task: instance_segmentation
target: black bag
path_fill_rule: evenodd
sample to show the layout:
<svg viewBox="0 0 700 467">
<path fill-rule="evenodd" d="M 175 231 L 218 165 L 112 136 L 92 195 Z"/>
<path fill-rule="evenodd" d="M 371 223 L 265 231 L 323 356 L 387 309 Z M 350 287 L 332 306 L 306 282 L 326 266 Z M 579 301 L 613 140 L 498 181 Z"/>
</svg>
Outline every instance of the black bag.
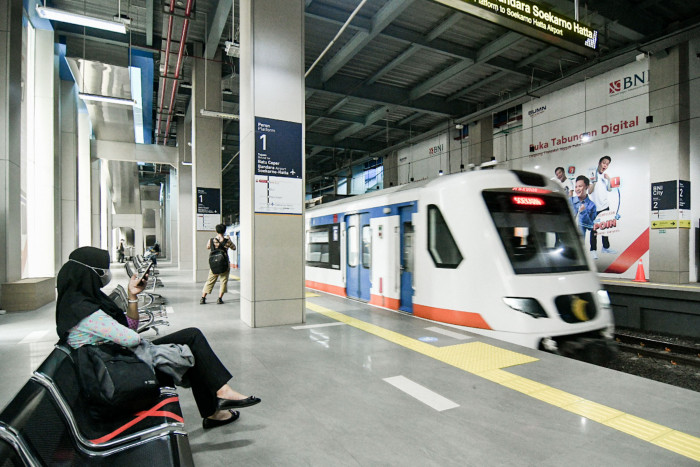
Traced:
<svg viewBox="0 0 700 467">
<path fill-rule="evenodd" d="M 211 249 L 209 259 L 209 264 L 211 272 L 215 274 L 220 274 L 224 273 L 229 270 L 229 260 L 228 255 L 225 249 L 217 248 L 214 247 L 214 242 L 215 238 L 212 238 L 210 242 L 210 247 Z M 220 242 L 220 245 L 224 242 Z"/>
<path fill-rule="evenodd" d="M 77 367 L 82 393 L 91 407 L 93 416 L 108 416 L 128 412 L 132 413 L 152 407 L 160 394 L 159 385 L 153 368 L 138 358 L 131 350 L 112 343 L 107 343 L 100 345 L 84 345 L 77 349 Z"/>
</svg>

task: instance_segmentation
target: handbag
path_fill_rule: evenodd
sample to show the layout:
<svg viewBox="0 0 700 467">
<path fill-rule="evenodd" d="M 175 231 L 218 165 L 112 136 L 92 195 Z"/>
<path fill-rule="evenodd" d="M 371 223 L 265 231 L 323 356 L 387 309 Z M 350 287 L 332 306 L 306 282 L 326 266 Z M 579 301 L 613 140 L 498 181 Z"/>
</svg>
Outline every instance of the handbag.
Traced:
<svg viewBox="0 0 700 467">
<path fill-rule="evenodd" d="M 153 367 L 139 359 L 131 350 L 112 343 L 108 343 L 100 345 L 85 345 L 77 348 L 77 371 L 82 393 L 90 407 L 91 413 L 94 417 L 111 416 L 127 412 L 133 413 L 151 407 L 160 394 L 158 381 Z"/>
</svg>

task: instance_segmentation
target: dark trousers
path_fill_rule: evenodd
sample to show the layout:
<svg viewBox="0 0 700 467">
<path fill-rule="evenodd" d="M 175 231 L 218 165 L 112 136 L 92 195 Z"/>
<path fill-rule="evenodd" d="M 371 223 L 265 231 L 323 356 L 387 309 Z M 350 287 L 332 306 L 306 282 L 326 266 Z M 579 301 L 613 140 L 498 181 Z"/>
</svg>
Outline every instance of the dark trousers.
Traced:
<svg viewBox="0 0 700 467">
<path fill-rule="evenodd" d="M 590 251 L 597 251 L 597 230 L 591 230 L 590 239 Z M 608 236 L 602 235 L 602 244 L 603 248 L 608 249 L 610 246 Z M 596 217 L 601 213 L 610 209 L 606 208 L 602 210 L 596 212 Z"/>
<path fill-rule="evenodd" d="M 211 348 L 208 342 L 200 330 L 196 328 L 187 328 L 153 340 L 153 344 L 171 344 L 188 345 L 194 355 L 195 365 L 185 373 L 185 377 L 189 380 L 195 400 L 201 416 L 205 418 L 215 413 L 217 400 L 216 391 L 229 381 L 232 377 Z"/>
</svg>

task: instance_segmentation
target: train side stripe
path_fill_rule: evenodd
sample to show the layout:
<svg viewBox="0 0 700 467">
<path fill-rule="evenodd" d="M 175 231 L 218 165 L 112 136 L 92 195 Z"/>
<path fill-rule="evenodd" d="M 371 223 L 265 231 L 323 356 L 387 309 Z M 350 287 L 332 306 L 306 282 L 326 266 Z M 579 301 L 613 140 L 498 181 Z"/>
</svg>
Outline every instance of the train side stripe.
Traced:
<svg viewBox="0 0 700 467">
<path fill-rule="evenodd" d="M 480 314 L 471 312 L 439 308 L 422 305 L 413 303 L 413 312 L 414 316 L 441 322 L 476 328 L 491 330 L 490 327 Z"/>
<path fill-rule="evenodd" d="M 480 377 L 567 411 L 578 415 L 683 456 L 700 462 L 700 438 L 646 420 L 529 379 L 507 372 L 500 368 L 537 361 L 538 359 L 480 342 L 473 342 L 443 347 L 437 347 L 408 337 L 396 332 L 360 320 L 307 301 L 306 308 L 409 349 L 453 366 Z"/>
<path fill-rule="evenodd" d="M 342 297 L 346 297 L 346 291 L 344 287 L 331 285 L 319 282 L 311 281 L 306 279 L 306 287 L 312 289 L 337 295 Z"/>
</svg>

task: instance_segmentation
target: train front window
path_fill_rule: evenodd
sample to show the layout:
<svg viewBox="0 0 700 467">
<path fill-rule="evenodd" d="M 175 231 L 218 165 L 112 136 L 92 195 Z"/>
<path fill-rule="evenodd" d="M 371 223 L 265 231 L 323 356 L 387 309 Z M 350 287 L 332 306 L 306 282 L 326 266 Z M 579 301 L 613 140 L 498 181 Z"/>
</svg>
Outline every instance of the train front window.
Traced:
<svg viewBox="0 0 700 467">
<path fill-rule="evenodd" d="M 498 190 L 490 191 L 483 191 L 483 196 L 512 266 L 516 274 L 527 274 L 561 272 L 588 270 L 580 238 L 571 217 L 569 206 L 564 198 L 542 193 L 534 195 L 525 194 L 521 196 L 512 192 Z"/>
</svg>

